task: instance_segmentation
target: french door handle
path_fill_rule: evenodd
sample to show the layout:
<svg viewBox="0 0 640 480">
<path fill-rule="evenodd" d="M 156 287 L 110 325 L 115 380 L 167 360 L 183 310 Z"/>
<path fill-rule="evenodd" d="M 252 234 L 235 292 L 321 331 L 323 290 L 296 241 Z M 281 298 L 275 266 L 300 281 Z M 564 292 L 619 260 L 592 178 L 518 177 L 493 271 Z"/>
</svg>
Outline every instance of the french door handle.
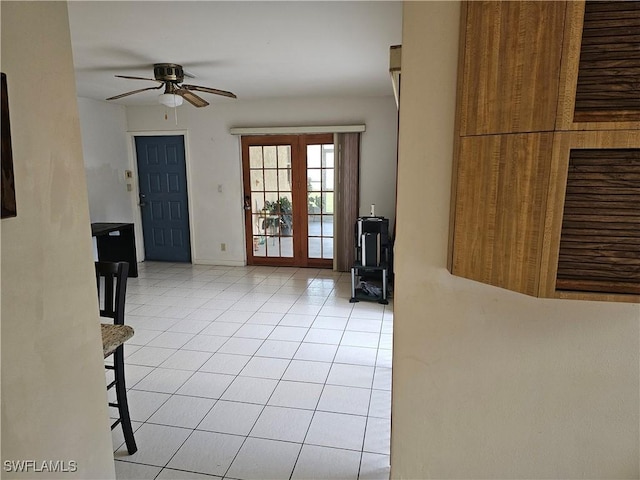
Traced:
<svg viewBox="0 0 640 480">
<path fill-rule="evenodd" d="M 244 210 L 249 211 L 251 211 L 251 198 L 249 195 L 245 195 L 244 200 Z"/>
</svg>

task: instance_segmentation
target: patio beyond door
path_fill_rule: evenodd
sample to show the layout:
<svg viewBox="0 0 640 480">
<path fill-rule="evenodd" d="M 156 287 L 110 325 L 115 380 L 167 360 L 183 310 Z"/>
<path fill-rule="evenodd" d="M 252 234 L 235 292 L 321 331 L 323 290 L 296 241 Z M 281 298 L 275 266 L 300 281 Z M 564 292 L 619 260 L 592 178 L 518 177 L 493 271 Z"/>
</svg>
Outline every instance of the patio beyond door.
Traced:
<svg viewBox="0 0 640 480">
<path fill-rule="evenodd" d="M 245 212 L 245 224 L 248 264 L 255 265 L 329 267 L 333 266 L 333 236 L 335 164 L 333 134 L 310 135 L 242 136 L 242 146 Z"/>
</svg>

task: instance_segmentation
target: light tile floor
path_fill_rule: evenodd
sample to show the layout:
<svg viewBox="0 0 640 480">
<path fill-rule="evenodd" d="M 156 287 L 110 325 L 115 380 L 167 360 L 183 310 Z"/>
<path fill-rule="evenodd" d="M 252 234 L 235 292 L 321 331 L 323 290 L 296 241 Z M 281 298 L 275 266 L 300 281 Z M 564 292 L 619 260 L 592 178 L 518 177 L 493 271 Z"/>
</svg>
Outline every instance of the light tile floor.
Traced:
<svg viewBox="0 0 640 480">
<path fill-rule="evenodd" d="M 367 302 L 350 304 L 350 276 L 326 270 L 264 267 L 225 267 L 148 262 L 139 264 L 139 277 L 128 279 L 126 322 L 134 327 L 136 334 L 125 346 L 128 398 L 139 452 L 127 455 L 120 427 L 113 431 L 117 479 L 237 479 L 241 480 L 300 479 L 389 479 L 389 463 L 393 306 Z"/>
</svg>

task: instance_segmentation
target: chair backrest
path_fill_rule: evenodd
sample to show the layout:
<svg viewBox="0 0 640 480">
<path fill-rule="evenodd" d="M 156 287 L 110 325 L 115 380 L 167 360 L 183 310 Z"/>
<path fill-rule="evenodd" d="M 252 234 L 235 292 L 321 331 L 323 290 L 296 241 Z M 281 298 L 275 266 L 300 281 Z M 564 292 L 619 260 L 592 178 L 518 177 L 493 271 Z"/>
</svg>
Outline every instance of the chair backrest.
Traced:
<svg viewBox="0 0 640 480">
<path fill-rule="evenodd" d="M 101 262 L 95 262 L 96 278 L 99 302 L 100 316 L 114 319 L 114 324 L 124 325 L 124 316 L 126 292 L 129 264 L 126 262 Z"/>
</svg>

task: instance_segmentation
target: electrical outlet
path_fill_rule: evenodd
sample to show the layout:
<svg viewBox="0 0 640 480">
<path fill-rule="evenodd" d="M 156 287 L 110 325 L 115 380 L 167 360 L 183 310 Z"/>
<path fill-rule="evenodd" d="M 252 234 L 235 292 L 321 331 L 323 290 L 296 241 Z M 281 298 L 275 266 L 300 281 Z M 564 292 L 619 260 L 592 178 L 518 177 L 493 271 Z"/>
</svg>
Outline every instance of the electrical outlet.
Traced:
<svg viewBox="0 0 640 480">
<path fill-rule="evenodd" d="M 226 251 L 226 243 L 221 243 L 220 246 L 221 251 L 224 251 L 222 252 Z"/>
</svg>

